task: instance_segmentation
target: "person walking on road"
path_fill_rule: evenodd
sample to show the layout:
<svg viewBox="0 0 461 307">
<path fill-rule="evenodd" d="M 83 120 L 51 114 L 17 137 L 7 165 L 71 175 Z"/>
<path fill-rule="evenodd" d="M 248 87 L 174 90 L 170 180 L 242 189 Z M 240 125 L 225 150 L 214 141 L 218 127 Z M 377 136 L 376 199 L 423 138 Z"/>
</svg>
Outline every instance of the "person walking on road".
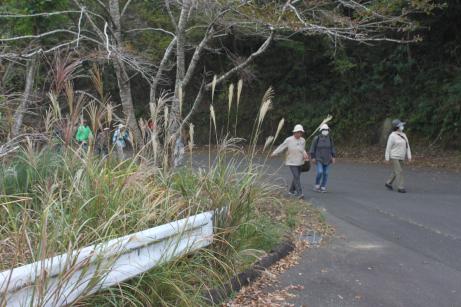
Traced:
<svg viewBox="0 0 461 307">
<path fill-rule="evenodd" d="M 112 141 L 116 148 L 117 156 L 120 161 L 124 160 L 125 159 L 124 150 L 125 146 L 126 148 L 126 141 L 129 140 L 129 133 L 125 126 L 123 124 L 119 124 L 118 128 L 115 131 L 113 135 Z"/>
<path fill-rule="evenodd" d="M 305 140 L 302 136 L 304 132 L 303 126 L 299 124 L 294 127 L 293 131 L 293 135 L 285 139 L 283 143 L 275 149 L 271 156 L 274 156 L 286 151 L 285 161 L 285 165 L 289 167 L 292 173 L 293 177 L 291 185 L 289 189 L 289 194 L 296 197 L 300 198 L 304 198 L 301 185 L 300 178 L 302 166 L 305 163 L 303 162 L 308 160 L 308 155 L 305 149 Z"/>
<path fill-rule="evenodd" d="M 397 187 L 397 191 L 401 193 L 406 193 L 406 190 L 404 186 L 403 168 L 403 164 L 406 158 L 410 163 L 412 159 L 411 151 L 408 139 L 405 133 L 403 133 L 405 122 L 402 122 L 398 119 L 394 119 L 392 123 L 394 131 L 389 135 L 385 153 L 385 159 L 387 162 L 391 161 L 392 172 L 389 178 L 385 183 L 385 187 L 389 189 L 389 190 L 393 190 L 393 183 L 395 183 Z"/>
<path fill-rule="evenodd" d="M 317 135 L 313 140 L 310 149 L 310 154 L 311 160 L 316 166 L 316 177 L 314 190 L 318 192 L 325 192 L 327 191 L 326 187 L 329 173 L 329 169 L 330 165 L 335 163 L 336 151 L 333 141 L 330 135 L 330 130 L 328 124 L 323 124 L 320 128 L 320 135 Z"/>
<path fill-rule="evenodd" d="M 88 147 L 89 140 L 92 136 L 93 138 L 92 132 L 90 128 L 87 123 L 87 119 L 81 119 L 81 121 L 80 125 L 77 130 L 76 137 L 77 143 L 78 141 L 79 146 L 81 146 L 84 151 L 87 151 Z"/>
<path fill-rule="evenodd" d="M 98 154 L 99 155 L 103 157 L 107 155 L 108 155 L 109 141 L 110 135 L 110 131 L 109 127 L 105 127 L 97 134 L 96 138 L 95 143 L 96 150 Z"/>
</svg>

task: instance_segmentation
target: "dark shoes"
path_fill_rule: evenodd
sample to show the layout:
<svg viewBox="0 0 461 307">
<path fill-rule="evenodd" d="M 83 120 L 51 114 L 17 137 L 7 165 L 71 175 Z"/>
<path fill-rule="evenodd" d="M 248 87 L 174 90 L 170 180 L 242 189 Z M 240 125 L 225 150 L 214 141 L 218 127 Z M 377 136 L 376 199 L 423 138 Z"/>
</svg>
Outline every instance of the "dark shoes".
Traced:
<svg viewBox="0 0 461 307">
<path fill-rule="evenodd" d="M 393 190 L 393 186 L 390 184 L 386 182 L 385 185 L 386 188 L 390 190 Z M 407 193 L 407 191 L 405 189 L 401 188 L 400 187 L 397 191 L 400 193 Z"/>
<path fill-rule="evenodd" d="M 288 192 L 288 195 L 293 198 L 300 199 L 304 199 L 304 194 L 299 194 L 291 192 Z"/>
</svg>

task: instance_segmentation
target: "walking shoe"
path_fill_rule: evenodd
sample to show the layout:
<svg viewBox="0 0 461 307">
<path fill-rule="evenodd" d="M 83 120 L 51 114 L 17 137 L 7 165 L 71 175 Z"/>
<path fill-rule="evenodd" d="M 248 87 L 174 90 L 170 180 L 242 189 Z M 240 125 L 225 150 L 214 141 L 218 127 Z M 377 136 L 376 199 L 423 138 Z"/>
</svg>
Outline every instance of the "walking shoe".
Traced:
<svg viewBox="0 0 461 307">
<path fill-rule="evenodd" d="M 288 195 L 291 197 L 295 197 L 296 195 L 296 194 L 290 191 L 289 190 Z"/>
<path fill-rule="evenodd" d="M 387 183 L 385 183 L 385 187 L 390 190 L 393 190 L 393 188 L 391 184 Z"/>
<path fill-rule="evenodd" d="M 301 200 L 304 199 L 304 194 L 301 194 L 296 197 Z"/>
<path fill-rule="evenodd" d="M 327 192 L 326 187 L 321 187 L 320 190 L 321 193 L 326 193 Z"/>
<path fill-rule="evenodd" d="M 407 193 L 405 189 L 398 189 L 398 192 L 401 193 Z"/>
<path fill-rule="evenodd" d="M 313 190 L 317 192 L 320 192 L 320 185 L 315 185 Z"/>
</svg>

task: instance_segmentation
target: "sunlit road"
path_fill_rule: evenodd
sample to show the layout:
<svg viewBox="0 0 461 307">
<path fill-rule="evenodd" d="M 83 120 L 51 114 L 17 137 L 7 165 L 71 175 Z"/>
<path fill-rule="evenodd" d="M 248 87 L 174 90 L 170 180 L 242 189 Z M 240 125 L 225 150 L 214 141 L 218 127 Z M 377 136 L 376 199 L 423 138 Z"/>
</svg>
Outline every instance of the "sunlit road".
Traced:
<svg viewBox="0 0 461 307">
<path fill-rule="evenodd" d="M 321 194 L 312 191 L 314 173 L 303 174 L 302 182 L 307 200 L 324 210 L 328 222 L 336 227 L 337 235 L 321 247 L 305 252 L 299 265 L 285 272 L 280 278 L 281 287 L 296 284 L 304 285 L 304 289 L 296 293 L 297 297 L 289 302 L 299 306 L 422 306 L 461 306 L 461 174 L 425 170 L 406 171 L 408 194 L 402 194 L 386 190 L 383 184 L 389 170 L 384 166 L 339 163 L 333 167 L 330 176 L 329 193 Z M 290 176 L 287 169 L 282 168 L 277 176 L 289 180 Z M 281 162 L 277 160 L 270 160 L 271 169 L 277 169 Z"/>
</svg>

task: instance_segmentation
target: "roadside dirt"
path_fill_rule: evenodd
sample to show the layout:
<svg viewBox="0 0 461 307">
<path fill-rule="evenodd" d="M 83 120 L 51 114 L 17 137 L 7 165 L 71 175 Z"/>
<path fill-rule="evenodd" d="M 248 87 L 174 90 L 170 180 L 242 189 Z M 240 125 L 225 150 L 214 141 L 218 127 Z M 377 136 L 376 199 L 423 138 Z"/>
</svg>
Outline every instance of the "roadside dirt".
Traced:
<svg viewBox="0 0 461 307">
<path fill-rule="evenodd" d="M 307 248 L 311 248 L 307 240 L 304 239 L 306 234 L 312 231 L 321 234 L 325 239 L 333 236 L 335 231 L 333 227 L 325 223 L 320 211 L 310 206 L 305 202 L 301 201 L 297 201 L 304 209 L 299 212 L 299 218 L 301 218 L 302 222 L 291 235 L 294 237 L 295 249 L 286 257 L 282 259 L 263 272 L 262 276 L 248 286 L 242 288 L 235 296 L 232 300 L 221 305 L 226 307 L 249 306 L 272 306 L 276 307 L 287 306 L 295 306 L 286 302 L 287 300 L 296 296 L 296 292 L 303 289 L 302 285 L 293 284 L 282 288 L 278 283 L 278 276 L 288 269 L 298 264 L 302 254 Z M 280 212 L 271 208 L 266 208 L 266 210 L 273 213 L 273 218 L 280 219 Z"/>
<path fill-rule="evenodd" d="M 455 172 L 461 172 L 461 152 L 437 149 L 428 149 L 421 146 L 415 146 L 412 150 L 413 160 L 409 165 L 413 168 L 431 168 L 442 169 Z M 357 146 L 338 146 L 337 150 L 338 154 L 338 158 L 354 162 L 376 164 L 384 164 L 384 155 L 385 149 L 380 146 L 359 147 Z"/>
</svg>

